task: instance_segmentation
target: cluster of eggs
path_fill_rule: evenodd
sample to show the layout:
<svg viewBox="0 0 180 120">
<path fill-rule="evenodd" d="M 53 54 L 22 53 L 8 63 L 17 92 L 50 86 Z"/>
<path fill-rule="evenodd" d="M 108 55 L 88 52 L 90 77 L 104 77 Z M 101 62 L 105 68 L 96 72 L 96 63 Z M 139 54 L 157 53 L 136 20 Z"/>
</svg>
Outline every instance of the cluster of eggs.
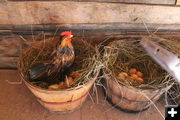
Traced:
<svg viewBox="0 0 180 120">
<path fill-rule="evenodd" d="M 144 81 L 142 77 L 143 77 L 143 73 L 139 71 L 134 68 L 132 68 L 127 72 L 129 73 L 124 72 L 120 72 L 118 75 L 119 79 L 123 80 L 127 80 L 132 81 L 139 83 L 143 83 Z"/>
<path fill-rule="evenodd" d="M 48 89 L 57 89 L 69 87 L 75 82 L 75 78 L 76 79 L 81 75 L 77 72 L 70 72 L 72 73 L 68 76 L 66 76 L 65 80 L 60 82 L 58 83 L 60 84 L 54 84 L 49 86 Z"/>
</svg>

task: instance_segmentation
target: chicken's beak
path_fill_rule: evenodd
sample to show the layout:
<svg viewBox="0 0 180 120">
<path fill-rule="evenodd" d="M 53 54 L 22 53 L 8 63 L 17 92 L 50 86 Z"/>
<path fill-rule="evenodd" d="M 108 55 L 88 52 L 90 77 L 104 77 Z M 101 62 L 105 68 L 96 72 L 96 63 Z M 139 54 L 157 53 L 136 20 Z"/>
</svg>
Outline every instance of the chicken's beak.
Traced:
<svg viewBox="0 0 180 120">
<path fill-rule="evenodd" d="M 70 38 L 74 37 L 72 36 L 74 35 L 70 35 Z"/>
</svg>

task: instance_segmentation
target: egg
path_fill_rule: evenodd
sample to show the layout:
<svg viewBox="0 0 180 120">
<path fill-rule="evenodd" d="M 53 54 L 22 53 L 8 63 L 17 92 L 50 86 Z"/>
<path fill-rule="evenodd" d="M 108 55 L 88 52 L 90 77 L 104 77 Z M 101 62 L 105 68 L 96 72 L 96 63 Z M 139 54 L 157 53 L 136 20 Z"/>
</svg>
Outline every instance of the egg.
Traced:
<svg viewBox="0 0 180 120">
<path fill-rule="evenodd" d="M 65 83 L 69 88 L 73 83 L 74 81 L 72 77 L 66 77 L 65 79 Z"/>
<path fill-rule="evenodd" d="M 128 80 L 133 81 L 134 79 L 131 75 L 130 77 L 129 75 Z"/>
<path fill-rule="evenodd" d="M 126 72 L 125 72 L 120 72 L 118 75 L 118 76 L 120 79 L 124 79 L 129 76 L 128 75 Z"/>
<path fill-rule="evenodd" d="M 130 74 L 134 74 L 138 71 L 134 68 L 131 68 L 129 71 Z"/>
<path fill-rule="evenodd" d="M 138 78 L 139 77 L 135 74 L 131 74 L 131 76 L 134 80 Z"/>
<path fill-rule="evenodd" d="M 136 71 L 136 75 L 139 77 L 142 77 L 143 75 L 143 73 L 139 71 L 137 73 Z"/>
<path fill-rule="evenodd" d="M 59 87 L 59 85 L 58 84 L 55 84 L 51 85 L 47 88 L 50 89 L 58 89 Z"/>
<path fill-rule="evenodd" d="M 143 83 L 145 81 L 141 78 L 139 77 L 135 80 L 139 83 Z"/>
</svg>

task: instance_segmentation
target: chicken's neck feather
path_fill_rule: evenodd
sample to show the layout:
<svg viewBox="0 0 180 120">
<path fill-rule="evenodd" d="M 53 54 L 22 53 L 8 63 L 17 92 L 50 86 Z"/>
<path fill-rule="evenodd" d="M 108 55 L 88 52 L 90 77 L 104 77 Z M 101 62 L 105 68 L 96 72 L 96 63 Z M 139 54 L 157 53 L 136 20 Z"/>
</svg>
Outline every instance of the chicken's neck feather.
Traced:
<svg viewBox="0 0 180 120">
<path fill-rule="evenodd" d="M 71 38 L 65 37 L 63 37 L 61 44 L 58 46 L 61 48 L 68 47 L 72 47 L 71 40 Z"/>
</svg>

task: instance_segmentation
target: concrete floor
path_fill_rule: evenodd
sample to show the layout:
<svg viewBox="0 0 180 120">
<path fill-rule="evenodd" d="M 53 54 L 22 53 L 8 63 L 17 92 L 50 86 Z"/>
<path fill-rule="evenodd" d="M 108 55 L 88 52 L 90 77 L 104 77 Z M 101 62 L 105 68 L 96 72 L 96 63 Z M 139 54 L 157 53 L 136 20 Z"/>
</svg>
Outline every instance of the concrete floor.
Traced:
<svg viewBox="0 0 180 120">
<path fill-rule="evenodd" d="M 146 111 L 139 113 L 134 114 L 132 113 L 126 113 L 119 110 L 110 105 L 105 99 L 101 88 L 98 88 L 98 103 L 97 103 L 95 94 L 93 97 L 95 103 L 93 103 L 89 96 L 81 108 L 78 109 L 72 113 L 67 114 L 63 114 L 56 112 L 50 112 L 43 107 L 37 102 L 35 98 L 27 88 L 24 84 L 11 84 L 7 82 L 7 80 L 12 81 L 18 81 L 20 80 L 20 76 L 19 76 L 17 71 L 15 70 L 0 70 L 0 120 L 163 120 L 165 119 L 161 116 L 163 115 L 164 117 L 164 104 L 162 99 L 157 102 L 156 105 L 158 109 L 158 110 L 153 106 L 149 109 Z"/>
</svg>

